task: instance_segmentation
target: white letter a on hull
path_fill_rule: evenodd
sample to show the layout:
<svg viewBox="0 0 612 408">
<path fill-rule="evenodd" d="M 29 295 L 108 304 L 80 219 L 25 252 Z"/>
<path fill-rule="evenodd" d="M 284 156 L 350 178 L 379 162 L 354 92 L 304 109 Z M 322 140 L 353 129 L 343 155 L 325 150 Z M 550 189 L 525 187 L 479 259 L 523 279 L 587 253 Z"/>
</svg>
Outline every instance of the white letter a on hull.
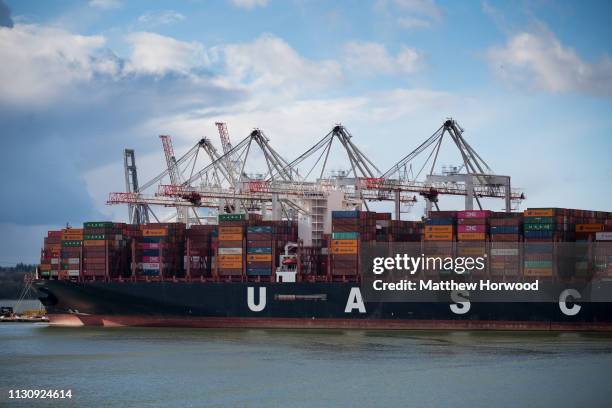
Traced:
<svg viewBox="0 0 612 408">
<path fill-rule="evenodd" d="M 350 291 L 345 309 L 345 313 L 351 313 L 353 309 L 358 309 L 360 313 L 366 313 L 365 307 L 360 289 L 357 287 L 353 287 Z"/>
</svg>

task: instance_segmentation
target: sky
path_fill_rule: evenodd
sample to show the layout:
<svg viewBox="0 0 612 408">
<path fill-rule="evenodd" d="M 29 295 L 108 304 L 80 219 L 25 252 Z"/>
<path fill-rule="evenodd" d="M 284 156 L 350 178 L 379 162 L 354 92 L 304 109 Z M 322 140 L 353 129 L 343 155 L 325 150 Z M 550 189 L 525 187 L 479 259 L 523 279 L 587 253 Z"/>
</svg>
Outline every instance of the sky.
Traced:
<svg viewBox="0 0 612 408">
<path fill-rule="evenodd" d="M 178 156 L 205 135 L 220 147 L 214 121 L 226 121 L 233 142 L 241 140 L 255 127 L 262 129 L 274 147 L 287 159 L 295 158 L 341 122 L 350 132 L 353 140 L 383 172 L 430 136 L 450 116 L 464 128 L 464 136 L 497 174 L 511 175 L 513 186 L 522 188 L 527 198 L 520 207 L 563 207 L 612 211 L 612 27 L 609 23 L 612 5 L 605 1 L 471 1 L 413 0 L 333 1 L 301 0 L 71 1 L 0 0 L 0 114 L 3 186 L 0 192 L 0 265 L 37 261 L 46 230 L 93 220 L 127 221 L 126 207 L 105 205 L 109 191 L 124 191 L 123 148 L 135 148 L 140 181 L 153 177 L 165 166 L 158 134 L 171 134 Z M 459 164 L 460 158 L 447 146 L 439 164 Z M 406 218 L 420 217 L 419 203 Z M 341 170 L 345 164 L 339 160 L 331 164 Z"/>
</svg>

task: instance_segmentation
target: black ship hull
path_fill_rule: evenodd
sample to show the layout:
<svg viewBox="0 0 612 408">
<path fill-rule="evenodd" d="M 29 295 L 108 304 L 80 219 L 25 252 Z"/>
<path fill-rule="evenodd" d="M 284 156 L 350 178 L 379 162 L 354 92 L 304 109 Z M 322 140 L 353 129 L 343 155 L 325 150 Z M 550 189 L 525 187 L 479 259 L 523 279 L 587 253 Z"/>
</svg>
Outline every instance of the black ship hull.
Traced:
<svg viewBox="0 0 612 408">
<path fill-rule="evenodd" d="M 292 328 L 434 329 L 501 330 L 571 330 L 612 331 L 612 302 L 588 302 L 562 305 L 558 302 L 471 302 L 467 307 L 449 302 L 363 302 L 358 283 L 212 283 L 190 282 L 94 282 L 80 283 L 63 280 L 36 281 L 35 286 L 39 292 L 41 300 L 48 310 L 50 322 L 57 325 L 204 327 Z"/>
</svg>

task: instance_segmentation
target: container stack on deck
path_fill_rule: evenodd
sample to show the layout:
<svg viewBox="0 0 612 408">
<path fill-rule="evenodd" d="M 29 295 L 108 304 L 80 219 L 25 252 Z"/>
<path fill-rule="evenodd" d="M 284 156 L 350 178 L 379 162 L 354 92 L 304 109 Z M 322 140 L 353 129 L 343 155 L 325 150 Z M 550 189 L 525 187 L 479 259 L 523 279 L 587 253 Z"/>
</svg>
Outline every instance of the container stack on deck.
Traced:
<svg viewBox="0 0 612 408">
<path fill-rule="evenodd" d="M 61 236 L 61 242 L 60 265 L 59 277 L 62 279 L 77 279 L 80 275 L 82 260 L 83 229 L 70 228 L 62 229 Z"/>
<path fill-rule="evenodd" d="M 486 254 L 489 231 L 489 227 L 488 223 L 490 215 L 490 211 L 476 210 L 457 211 L 457 248 L 456 253 L 458 257 L 482 257 Z M 481 275 L 487 272 L 485 271 L 474 270 L 473 275 Z"/>
<path fill-rule="evenodd" d="M 184 260 L 185 270 L 189 267 L 190 276 L 195 278 L 210 277 L 212 273 L 215 262 L 215 254 L 218 232 L 216 225 L 192 225 L 186 232 L 186 236 L 188 241 L 185 245 L 185 258 Z"/>
<path fill-rule="evenodd" d="M 332 233 L 329 250 L 331 261 L 331 274 L 334 276 L 353 277 L 359 274 L 359 250 L 360 242 L 366 241 L 370 242 L 376 240 L 376 216 L 374 212 L 356 211 L 332 211 Z"/>
<path fill-rule="evenodd" d="M 257 276 L 264 276 L 268 277 L 272 275 L 273 269 L 273 262 L 275 242 L 273 241 L 274 229 L 273 225 L 253 225 L 247 227 L 247 257 L 246 273 L 248 277 Z"/>
<path fill-rule="evenodd" d="M 425 221 L 423 240 L 424 238 L 423 251 L 424 255 L 430 257 L 439 257 L 443 258 L 453 256 L 453 248 L 456 237 L 456 211 L 430 211 L 428 217 Z M 424 272 L 432 278 L 441 275 L 450 273 L 445 270 L 428 270 Z"/>
<path fill-rule="evenodd" d="M 61 231 L 48 231 L 47 235 L 44 239 L 43 248 L 41 254 L 41 259 L 40 270 L 42 278 L 57 278 L 59 275 L 61 248 Z"/>
<path fill-rule="evenodd" d="M 520 248 L 522 237 L 523 213 L 510 213 L 500 212 L 498 213 L 492 213 L 489 221 L 491 245 L 490 254 L 490 267 L 489 269 L 491 276 L 515 279 L 520 273 Z"/>
<path fill-rule="evenodd" d="M 109 222 L 85 222 L 83 230 L 83 261 L 82 265 L 81 276 L 88 279 L 116 278 L 114 277 L 124 276 L 127 268 L 127 246 L 123 236 L 123 231 L 125 224 Z"/>
<path fill-rule="evenodd" d="M 245 214 L 221 214 L 219 217 L 218 243 L 217 270 L 218 275 L 222 277 L 238 277 L 243 275 L 244 263 L 244 234 L 247 223 Z"/>
<path fill-rule="evenodd" d="M 486 274 L 506 280 L 536 277 L 569 280 L 593 276 L 612 277 L 612 258 L 609 254 L 612 243 L 612 213 L 555 208 L 530 208 L 521 213 L 500 213 L 485 211 L 432 211 L 424 222 L 391 220 L 391 214 L 360 211 L 332 211 L 332 234 L 324 237 L 325 247 L 300 247 L 302 272 L 320 280 L 349 280 L 358 278 L 360 249 L 365 242 L 387 242 L 391 251 L 394 242 L 420 242 L 413 250 L 430 257 L 477 257 L 488 254 Z M 264 221 L 258 214 L 224 214 L 219 216 L 219 225 L 196 225 L 186 229 L 183 223 L 153 223 L 142 226 L 108 222 L 86 222 L 83 229 L 69 228 L 59 231 L 49 231 L 41 252 L 40 277 L 54 279 L 95 280 L 133 277 L 139 279 L 169 279 L 186 277 L 231 280 L 271 280 L 287 242 L 298 242 L 297 223 L 289 221 Z M 429 277 L 448 275 L 449 271 L 427 270 Z"/>
</svg>

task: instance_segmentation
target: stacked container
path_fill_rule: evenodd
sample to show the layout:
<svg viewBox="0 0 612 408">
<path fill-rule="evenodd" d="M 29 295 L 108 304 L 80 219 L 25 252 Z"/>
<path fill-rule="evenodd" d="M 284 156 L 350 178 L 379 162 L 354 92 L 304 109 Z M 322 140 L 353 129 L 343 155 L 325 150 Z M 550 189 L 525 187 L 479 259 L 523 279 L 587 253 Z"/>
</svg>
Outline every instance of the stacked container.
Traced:
<svg viewBox="0 0 612 408">
<path fill-rule="evenodd" d="M 514 280 L 520 275 L 520 251 L 522 244 L 522 233 L 523 213 L 510 213 L 500 212 L 498 213 L 492 213 L 489 220 L 491 244 L 489 270 L 491 275 L 497 277 L 508 277 Z"/>
<path fill-rule="evenodd" d="M 61 253 L 59 277 L 61 279 L 76 279 L 80 276 L 82 257 L 83 229 L 67 228 L 62 230 L 61 237 Z"/>
<path fill-rule="evenodd" d="M 274 227 L 270 225 L 252 225 L 247 227 L 247 241 L 246 272 L 247 276 L 271 276 L 273 268 L 273 253 L 274 243 L 273 239 Z"/>
<path fill-rule="evenodd" d="M 524 263 L 523 274 L 527 277 L 552 277 L 554 269 L 554 261 L 555 245 L 553 243 L 569 239 L 568 228 L 568 219 L 566 210 L 557 208 L 538 208 L 524 210 L 524 237 L 525 241 L 524 252 Z"/>
<path fill-rule="evenodd" d="M 488 220 L 490 215 L 490 211 L 476 210 L 457 211 L 457 257 L 469 257 L 473 258 L 485 256 L 487 249 L 488 227 Z M 486 269 L 480 270 L 475 269 L 472 274 L 476 276 L 486 274 Z"/>
<path fill-rule="evenodd" d="M 217 238 L 218 230 L 216 225 L 192 225 L 186 232 L 187 242 L 185 245 L 185 256 L 184 263 L 186 272 L 189 268 L 189 273 L 191 277 L 206 277 L 211 276 L 215 261 L 213 248 Z"/>
<path fill-rule="evenodd" d="M 85 222 L 83 225 L 83 258 L 81 276 L 88 279 L 113 278 L 127 275 L 127 244 L 122 233 L 126 224 L 109 222 Z"/>
<path fill-rule="evenodd" d="M 184 257 L 185 223 L 152 223 L 141 226 L 142 235 L 138 240 L 136 259 L 138 266 L 139 275 L 147 277 L 157 277 L 161 278 L 170 277 L 184 277 L 183 259 Z"/>
<path fill-rule="evenodd" d="M 439 258 L 453 257 L 454 242 L 456 238 L 456 211 L 430 211 L 425 222 L 423 237 L 424 242 L 423 247 L 423 252 L 426 257 Z M 425 273 L 431 278 L 449 274 L 451 271 L 443 270 L 426 270 Z"/>
<path fill-rule="evenodd" d="M 376 219 L 373 217 L 368 217 L 367 213 L 359 211 L 332 211 L 332 234 L 329 246 L 331 274 L 334 276 L 357 276 L 359 272 L 359 244 L 360 238 L 364 237 L 375 239 L 376 235 Z"/>
<path fill-rule="evenodd" d="M 48 231 L 47 237 L 44 238 L 43 248 L 41 254 L 41 261 L 39 269 L 41 277 L 49 279 L 59 277 L 61 248 L 61 231 Z"/>
<path fill-rule="evenodd" d="M 217 259 L 217 272 L 219 276 L 242 276 L 244 267 L 244 234 L 246 223 L 246 214 L 219 214 L 218 246 L 219 244 Z"/>
</svg>

